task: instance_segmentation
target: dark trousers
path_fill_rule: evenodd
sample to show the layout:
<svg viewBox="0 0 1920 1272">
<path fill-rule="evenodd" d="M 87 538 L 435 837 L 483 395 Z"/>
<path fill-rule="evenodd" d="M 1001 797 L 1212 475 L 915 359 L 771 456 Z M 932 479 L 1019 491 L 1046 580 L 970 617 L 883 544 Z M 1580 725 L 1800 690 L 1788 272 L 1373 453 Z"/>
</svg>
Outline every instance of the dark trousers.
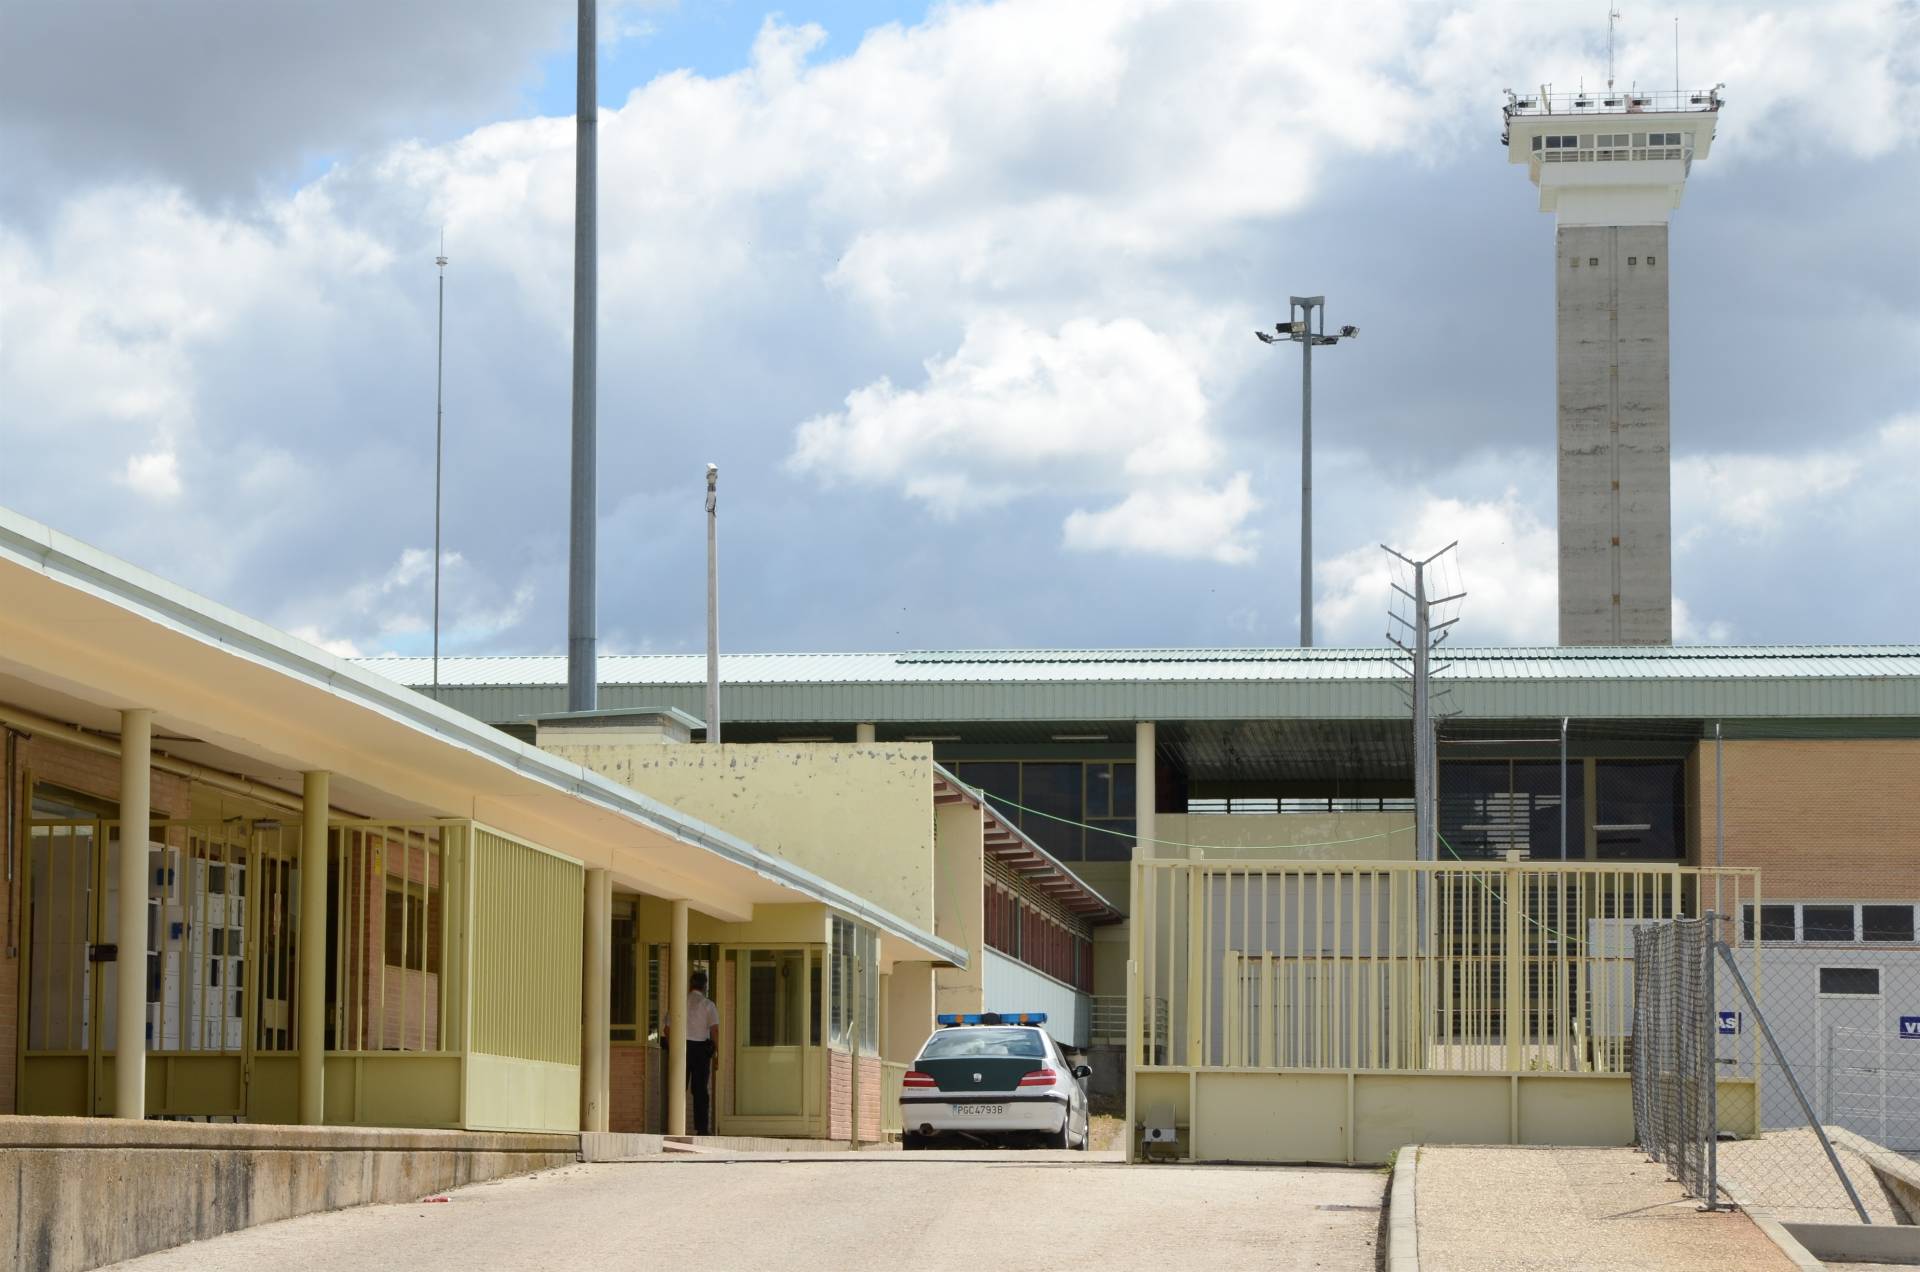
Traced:
<svg viewBox="0 0 1920 1272">
<path fill-rule="evenodd" d="M 686 1070 L 692 1097 L 690 1134 L 712 1135 L 710 1116 L 710 1085 L 713 1072 L 713 1042 L 709 1040 L 695 1041 L 689 1040 L 686 1045 Z"/>
</svg>

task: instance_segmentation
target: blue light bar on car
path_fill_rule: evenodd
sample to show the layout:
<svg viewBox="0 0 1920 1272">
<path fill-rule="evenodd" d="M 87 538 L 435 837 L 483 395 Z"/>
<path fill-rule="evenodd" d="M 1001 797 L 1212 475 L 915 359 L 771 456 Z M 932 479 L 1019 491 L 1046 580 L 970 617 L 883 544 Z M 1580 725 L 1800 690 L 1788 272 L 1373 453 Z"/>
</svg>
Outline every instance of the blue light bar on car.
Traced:
<svg viewBox="0 0 1920 1272">
<path fill-rule="evenodd" d="M 936 1019 L 941 1028 L 963 1025 L 1042 1025 L 1049 1019 L 1045 1012 L 999 1013 L 982 1013 L 945 1013 L 937 1015 Z"/>
</svg>

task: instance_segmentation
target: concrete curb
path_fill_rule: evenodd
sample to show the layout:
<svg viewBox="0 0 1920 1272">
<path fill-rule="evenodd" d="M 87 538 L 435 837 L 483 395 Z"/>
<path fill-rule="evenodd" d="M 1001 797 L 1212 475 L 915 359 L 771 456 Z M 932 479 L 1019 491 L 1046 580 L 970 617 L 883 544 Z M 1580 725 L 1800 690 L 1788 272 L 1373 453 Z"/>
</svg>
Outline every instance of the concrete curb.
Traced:
<svg viewBox="0 0 1920 1272">
<path fill-rule="evenodd" d="M 1419 1145 L 1410 1145 L 1400 1149 L 1395 1158 L 1391 1179 L 1389 1204 L 1387 1272 L 1419 1272 L 1416 1182 L 1416 1173 Z"/>
<path fill-rule="evenodd" d="M 1818 1259 L 1765 1208 L 1752 1206 L 1722 1179 L 1719 1184 L 1720 1189 L 1747 1218 L 1756 1225 L 1781 1252 L 1801 1272 L 1826 1272 L 1826 1265 Z"/>
</svg>

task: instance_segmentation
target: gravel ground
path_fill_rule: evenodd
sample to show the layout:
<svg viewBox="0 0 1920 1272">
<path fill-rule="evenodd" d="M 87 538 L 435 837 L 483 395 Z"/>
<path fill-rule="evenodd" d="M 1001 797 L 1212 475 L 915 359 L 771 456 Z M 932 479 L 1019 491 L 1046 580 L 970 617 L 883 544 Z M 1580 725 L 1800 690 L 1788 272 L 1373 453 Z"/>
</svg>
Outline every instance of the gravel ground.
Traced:
<svg viewBox="0 0 1920 1272">
<path fill-rule="evenodd" d="M 1193 1268 L 1372 1272 L 1385 1176 L 1376 1171 L 1306 1168 L 1123 1166 L 1108 1153 L 827 1153 L 783 1160 L 719 1156 L 579 1166 L 455 1190 L 444 1202 L 368 1207 L 271 1224 L 115 1265 L 144 1272 L 255 1272 L 276 1268 L 339 1272 L 663 1267 L 682 1272 L 785 1268 L 852 1272 L 1030 1266 L 1115 1272 Z"/>
<path fill-rule="evenodd" d="M 1416 1200 L 1421 1272 L 1734 1272 L 1794 1272 L 1793 1265 L 1744 1213 L 1705 1213 L 1640 1152 L 1627 1148 L 1425 1147 L 1419 1151 Z"/>
<path fill-rule="evenodd" d="M 1858 1223 L 1857 1215 L 1813 1131 L 1804 1127 L 1796 1130 L 1770 1131 L 1755 1140 L 1723 1141 L 1718 1147 L 1719 1177 L 1723 1185 L 1748 1205 L 1766 1210 L 1781 1222 Z M 1867 1160 L 1842 1139 L 1835 1148 L 1874 1224 L 1900 1223 Z"/>
</svg>

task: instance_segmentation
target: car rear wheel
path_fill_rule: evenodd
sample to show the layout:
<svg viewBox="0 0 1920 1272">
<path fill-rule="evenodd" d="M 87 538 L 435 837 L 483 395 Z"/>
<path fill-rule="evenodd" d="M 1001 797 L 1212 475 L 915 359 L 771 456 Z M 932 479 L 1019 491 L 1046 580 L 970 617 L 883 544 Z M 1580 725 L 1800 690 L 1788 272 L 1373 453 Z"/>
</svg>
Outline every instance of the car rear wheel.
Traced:
<svg viewBox="0 0 1920 1272">
<path fill-rule="evenodd" d="M 1071 1132 L 1071 1113 L 1069 1111 L 1063 1115 L 1062 1125 L 1059 1131 L 1048 1136 L 1046 1142 L 1046 1146 L 1053 1149 L 1068 1150 L 1074 1148 Z"/>
<path fill-rule="evenodd" d="M 918 1132 L 906 1131 L 902 1135 L 901 1147 L 903 1151 L 916 1151 L 925 1149 L 927 1145 L 926 1138 Z"/>
</svg>

